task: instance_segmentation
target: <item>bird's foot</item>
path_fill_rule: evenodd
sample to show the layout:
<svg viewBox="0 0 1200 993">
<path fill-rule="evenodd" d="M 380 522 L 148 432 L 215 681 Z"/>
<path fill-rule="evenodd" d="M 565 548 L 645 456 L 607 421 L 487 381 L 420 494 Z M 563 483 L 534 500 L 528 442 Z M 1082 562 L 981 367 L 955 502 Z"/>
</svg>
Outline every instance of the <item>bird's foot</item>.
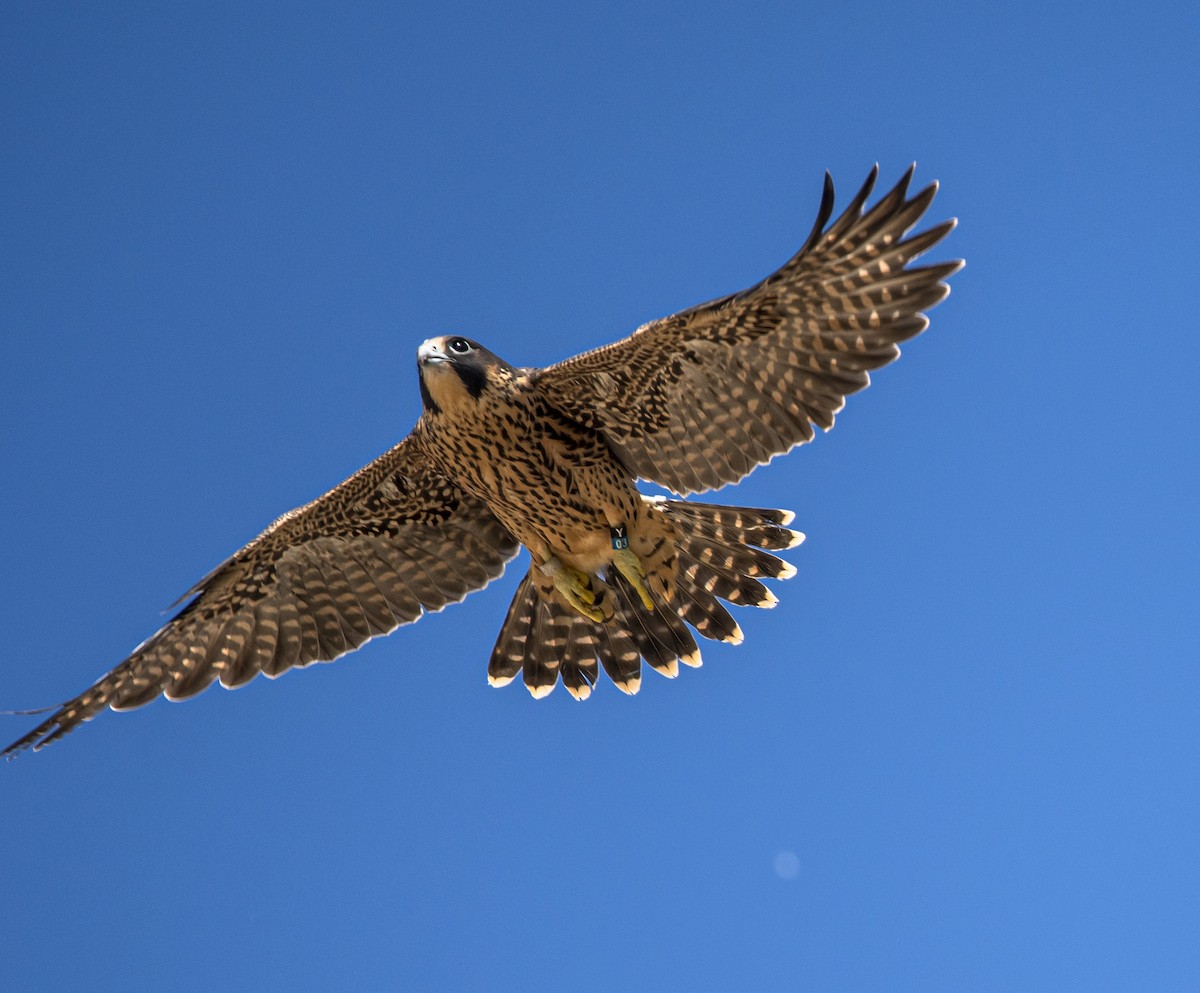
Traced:
<svg viewBox="0 0 1200 993">
<path fill-rule="evenodd" d="M 617 571 L 628 580 L 638 594 L 644 607 L 648 611 L 654 611 L 655 605 L 645 581 L 645 572 L 640 561 L 632 551 L 626 547 L 615 549 L 613 557 L 613 564 Z"/>
<path fill-rule="evenodd" d="M 552 579 L 555 588 L 572 608 L 591 620 L 598 623 L 603 621 L 604 617 L 603 611 L 595 606 L 597 598 L 591 588 L 589 576 L 583 572 L 564 565 L 556 558 L 552 558 L 540 566 L 541 571 Z"/>
</svg>

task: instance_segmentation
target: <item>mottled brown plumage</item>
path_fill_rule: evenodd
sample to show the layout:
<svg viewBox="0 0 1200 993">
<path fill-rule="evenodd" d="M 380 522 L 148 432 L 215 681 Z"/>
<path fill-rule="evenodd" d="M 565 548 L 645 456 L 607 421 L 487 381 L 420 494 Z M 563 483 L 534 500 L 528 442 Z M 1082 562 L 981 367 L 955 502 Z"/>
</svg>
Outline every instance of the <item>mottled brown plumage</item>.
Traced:
<svg viewBox="0 0 1200 993">
<path fill-rule="evenodd" d="M 639 477 L 684 495 L 735 482 L 759 465 L 831 427 L 846 395 L 867 386 L 870 372 L 898 357 L 898 344 L 928 326 L 922 312 L 942 300 L 959 261 L 912 268 L 909 263 L 952 230 L 952 220 L 905 238 L 934 198 L 935 184 L 908 198 L 911 168 L 894 190 L 865 212 L 875 171 L 843 214 L 827 228 L 834 197 L 828 176 L 818 219 L 806 244 L 785 266 L 752 288 L 645 325 L 628 338 L 544 369 L 516 369 L 470 339 L 452 336 L 428 340 L 417 353 L 424 412 L 408 438 L 318 500 L 285 515 L 193 588 L 182 611 L 113 670 L 4 751 L 8 755 L 58 739 L 105 708 L 132 709 L 157 697 L 186 698 L 219 681 L 228 688 L 318 661 L 327 661 L 488 584 L 524 544 L 532 557 L 491 655 L 489 681 L 500 686 L 520 675 L 535 697 L 549 692 L 560 679 L 575 698 L 587 698 L 603 669 L 620 689 L 633 694 L 640 685 L 642 660 L 669 677 L 701 661 L 694 635 L 736 643 L 742 632 L 723 604 L 771 606 L 777 601 L 761 580 L 788 578 L 795 569 L 771 553 L 798 544 L 789 513 L 645 497 L 634 484 Z"/>
</svg>

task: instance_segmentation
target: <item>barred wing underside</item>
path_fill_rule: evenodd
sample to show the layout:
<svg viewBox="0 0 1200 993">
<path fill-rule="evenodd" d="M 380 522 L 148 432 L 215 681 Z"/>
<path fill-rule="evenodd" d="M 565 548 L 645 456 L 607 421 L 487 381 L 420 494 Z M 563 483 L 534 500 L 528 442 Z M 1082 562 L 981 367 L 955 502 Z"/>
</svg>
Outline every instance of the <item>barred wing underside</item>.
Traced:
<svg viewBox="0 0 1200 993">
<path fill-rule="evenodd" d="M 194 695 L 218 680 L 229 689 L 246 684 L 260 672 L 274 678 L 290 668 L 332 660 L 377 636 L 459 600 L 498 577 L 520 546 L 484 505 L 435 472 L 412 435 L 322 497 L 285 515 L 190 590 L 193 601 L 122 663 L 3 752 L 7 756 L 57 740 L 104 709 L 127 710 L 143 705 L 163 694 L 174 701 Z"/>
<path fill-rule="evenodd" d="M 910 262 L 941 240 L 956 224 L 951 220 L 905 239 L 934 199 L 936 183 L 909 198 L 912 168 L 872 209 L 863 212 L 877 175 L 876 168 L 842 215 L 825 230 L 833 209 L 833 186 L 828 174 L 818 218 L 807 243 L 786 265 L 754 287 L 644 325 L 626 339 L 567 360 L 535 374 L 538 386 L 551 402 L 582 423 L 601 431 L 632 473 L 682 494 L 706 491 L 741 479 L 757 466 L 814 437 L 813 425 L 829 430 L 847 395 L 868 386 L 869 373 L 899 356 L 899 343 L 923 331 L 929 322 L 922 312 L 940 302 L 950 290 L 943 281 L 963 265 L 959 260 L 910 269 Z"/>
</svg>

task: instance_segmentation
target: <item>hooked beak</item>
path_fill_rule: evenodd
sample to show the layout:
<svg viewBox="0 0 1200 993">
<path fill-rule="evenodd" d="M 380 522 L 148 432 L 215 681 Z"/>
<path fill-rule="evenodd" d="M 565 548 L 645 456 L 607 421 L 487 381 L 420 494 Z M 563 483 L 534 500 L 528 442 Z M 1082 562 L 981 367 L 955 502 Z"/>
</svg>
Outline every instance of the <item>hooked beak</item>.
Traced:
<svg viewBox="0 0 1200 993">
<path fill-rule="evenodd" d="M 445 353 L 437 339 L 428 339 L 419 346 L 417 356 L 419 365 L 424 366 L 448 362 L 449 358 Z"/>
</svg>

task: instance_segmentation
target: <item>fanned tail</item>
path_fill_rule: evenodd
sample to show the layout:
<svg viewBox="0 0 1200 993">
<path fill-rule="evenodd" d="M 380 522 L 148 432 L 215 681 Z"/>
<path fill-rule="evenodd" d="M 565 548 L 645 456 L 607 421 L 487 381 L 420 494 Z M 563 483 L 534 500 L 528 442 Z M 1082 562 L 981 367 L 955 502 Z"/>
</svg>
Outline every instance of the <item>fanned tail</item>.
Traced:
<svg viewBox="0 0 1200 993">
<path fill-rule="evenodd" d="M 575 699 L 587 699 L 602 667 L 619 689 L 632 695 L 640 689 L 642 660 L 670 679 L 678 675 L 679 663 L 696 668 L 703 661 L 692 630 L 705 638 L 738 645 L 744 635 L 723 602 L 741 606 L 772 607 L 779 601 L 761 580 L 789 579 L 797 570 L 770 552 L 796 547 L 805 536 L 786 527 L 794 517 L 789 511 L 740 507 L 657 499 L 652 506 L 667 519 L 675 536 L 675 592 L 669 604 L 659 599 L 653 612 L 645 610 L 629 581 L 613 569 L 592 581 L 611 608 L 611 619 L 593 622 L 539 589 L 532 572 L 521 581 L 490 659 L 488 680 L 493 686 L 505 686 L 520 674 L 533 697 L 546 696 L 560 679 Z"/>
</svg>

